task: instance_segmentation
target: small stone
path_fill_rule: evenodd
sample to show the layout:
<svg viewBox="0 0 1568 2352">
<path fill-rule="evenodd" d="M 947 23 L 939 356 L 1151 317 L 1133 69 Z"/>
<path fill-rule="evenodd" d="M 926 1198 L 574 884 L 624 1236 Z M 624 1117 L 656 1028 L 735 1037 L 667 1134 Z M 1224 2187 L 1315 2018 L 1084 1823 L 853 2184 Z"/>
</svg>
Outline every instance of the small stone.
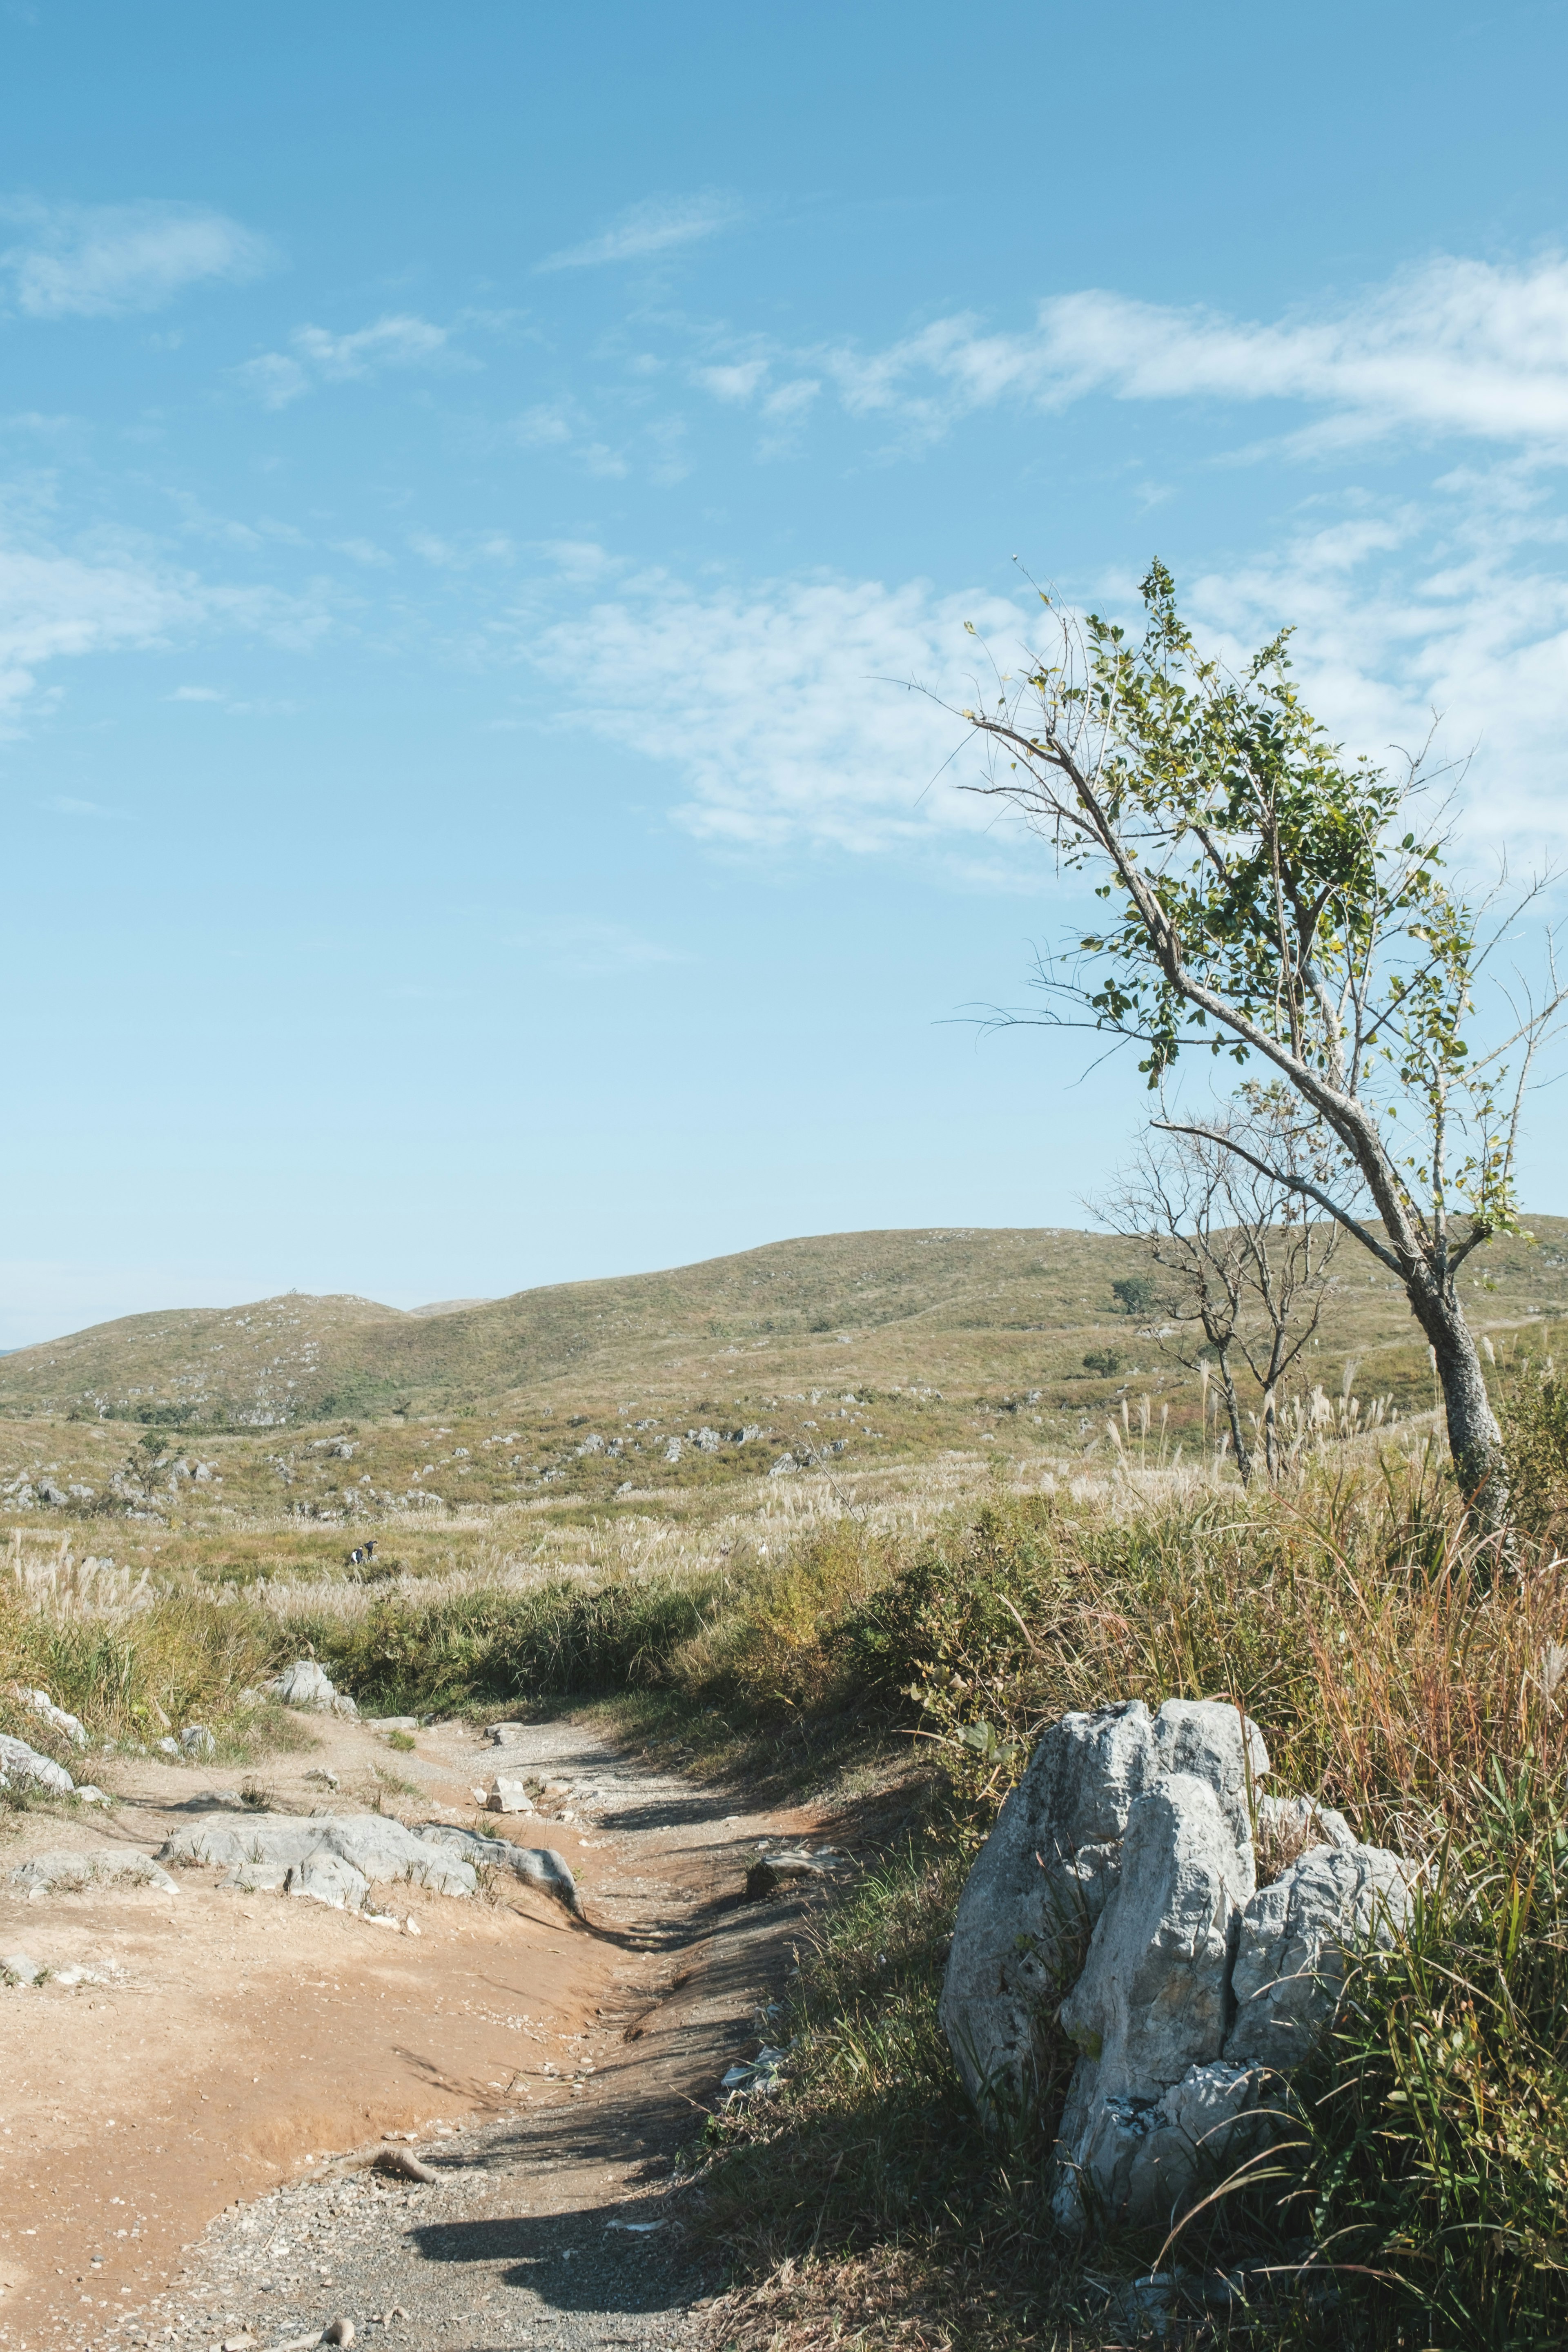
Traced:
<svg viewBox="0 0 1568 2352">
<path fill-rule="evenodd" d="M 433 2182 L 439 2177 L 433 2168 L 423 2163 L 406 2146 L 384 2147 L 375 2159 L 374 2168 L 382 2173 L 422 2183 Z"/>
<path fill-rule="evenodd" d="M 760 1857 L 748 1872 L 744 1898 L 749 1901 L 765 1900 L 776 1894 L 788 1882 L 827 1876 L 837 1865 L 837 1857 L 830 1853 L 810 1853 L 801 1851 L 784 1851 Z"/>
<path fill-rule="evenodd" d="M 307 1783 L 335 1791 L 340 1786 L 339 1775 L 322 1767 L 308 1771 L 304 1777 Z"/>
<path fill-rule="evenodd" d="M 209 1728 L 198 1724 L 191 1724 L 183 1728 L 179 1738 L 179 1747 L 185 1755 L 205 1760 L 209 1759 L 216 1754 L 216 1742 Z"/>
<path fill-rule="evenodd" d="M 30 1986 L 37 1982 L 44 1972 L 40 1965 L 24 1952 L 17 1951 L 0 1956 L 0 1976 L 20 1986 Z"/>
<path fill-rule="evenodd" d="M 104 1804 L 110 1801 L 103 1790 L 91 1784 L 79 1784 L 75 1793 L 80 1801 L 89 1804 Z"/>
<path fill-rule="evenodd" d="M 355 2340 L 356 2332 L 354 2323 L 351 2318 L 341 2316 L 334 2319 L 322 2333 L 321 2342 L 344 2347 L 352 2347 Z"/>
<path fill-rule="evenodd" d="M 534 1808 L 522 1780 L 497 1777 L 484 1801 L 486 1810 L 500 1813 L 516 1814 L 532 1812 Z"/>
<path fill-rule="evenodd" d="M 422 1929 L 418 1922 L 411 1914 L 405 1918 L 405 1928 L 406 1933 L 416 1937 L 422 1935 Z"/>
<path fill-rule="evenodd" d="M 183 1753 L 179 1741 L 171 1736 L 166 1736 L 160 1738 L 156 1743 L 157 1751 L 179 1760 Z"/>
</svg>

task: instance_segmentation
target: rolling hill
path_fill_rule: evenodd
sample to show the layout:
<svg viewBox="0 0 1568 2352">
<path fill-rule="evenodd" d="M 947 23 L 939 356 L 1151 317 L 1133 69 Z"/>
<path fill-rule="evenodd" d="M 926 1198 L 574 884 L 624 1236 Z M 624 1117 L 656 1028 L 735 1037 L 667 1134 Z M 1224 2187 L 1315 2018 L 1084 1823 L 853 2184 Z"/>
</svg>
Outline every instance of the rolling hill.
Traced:
<svg viewBox="0 0 1568 2352">
<path fill-rule="evenodd" d="M 0 1362 L 0 1414 L 138 1421 L 174 1428 L 249 1431 L 299 1427 L 346 1415 L 449 1414 L 528 1395 L 601 1402 L 626 1391 L 713 1386 L 716 1364 L 739 1380 L 744 1359 L 765 1385 L 852 1376 L 863 1381 L 1051 1388 L 1058 1410 L 1077 1409 L 1086 1342 L 1112 1346 L 1135 1375 L 1160 1361 L 1160 1350 L 1116 1313 L 1111 1283 L 1138 1265 L 1136 1247 L 1113 1236 L 1060 1229 L 925 1229 L 801 1238 L 662 1272 L 533 1288 L 500 1299 L 404 1312 L 357 1297 L 292 1295 L 233 1307 L 176 1310 L 126 1318 L 15 1353 Z M 1345 1357 L 1363 1366 L 1363 1385 L 1421 1389 L 1426 1354 L 1400 1292 L 1361 1252 L 1344 1250 L 1317 1351 L 1336 1382 Z M 1495 1241 L 1467 1269 L 1466 1303 L 1482 1328 L 1511 1329 L 1568 1310 L 1568 1220 L 1533 1220 L 1534 1241 Z"/>
</svg>

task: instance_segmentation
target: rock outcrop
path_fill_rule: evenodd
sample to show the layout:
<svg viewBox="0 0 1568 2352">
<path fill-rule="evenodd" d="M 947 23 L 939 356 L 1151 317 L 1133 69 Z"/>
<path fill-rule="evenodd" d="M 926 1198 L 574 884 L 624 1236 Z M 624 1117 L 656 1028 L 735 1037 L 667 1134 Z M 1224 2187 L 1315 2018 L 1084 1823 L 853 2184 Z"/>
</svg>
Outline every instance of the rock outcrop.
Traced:
<svg viewBox="0 0 1568 2352">
<path fill-rule="evenodd" d="M 356 1704 L 349 1696 L 338 1692 L 324 1670 L 314 1660 L 298 1660 L 263 1686 L 285 1706 L 300 1711 L 334 1713 L 350 1718 L 358 1715 Z"/>
<path fill-rule="evenodd" d="M 1226 1701 L 1168 1701 L 1152 1717 L 1140 1701 L 1065 1717 L 1047 1733 L 976 1862 L 960 1904 L 942 2001 L 942 2024 L 970 2093 L 994 2121 L 1027 2113 L 1039 2099 L 1045 2044 L 1056 2023 L 1079 2049 L 1057 2142 L 1054 2209 L 1062 2222 L 1166 2223 L 1267 2135 L 1268 2076 L 1297 2065 L 1334 2014 L 1348 1952 L 1392 1931 L 1409 1907 L 1408 1869 L 1394 1853 L 1358 1844 L 1343 1818 L 1300 1799 L 1259 1798 L 1256 1784 L 1270 1767 L 1259 1729 Z M 1274 1848 L 1307 1847 L 1273 1884 L 1258 1890 L 1254 1822 Z"/>
<path fill-rule="evenodd" d="M 395 1819 L 376 1814 L 300 1817 L 247 1814 L 226 1820 L 213 1819 L 175 1832 L 160 1850 L 158 1861 L 177 1865 L 217 1865 L 226 1872 L 219 1885 L 243 1891 L 271 1891 L 312 1897 L 341 1908 L 360 1909 L 370 1886 L 400 1882 L 420 1885 L 438 1894 L 461 1898 L 476 1894 L 479 1864 L 501 1870 L 536 1887 L 579 1916 L 581 1908 L 571 1868 L 554 1850 L 530 1850 L 440 1823 L 411 1828 Z"/>
<path fill-rule="evenodd" d="M 47 1895 L 149 1886 L 172 1895 L 180 1892 L 176 1881 L 153 1860 L 134 1849 L 103 1847 L 85 1850 L 56 1850 L 37 1854 L 10 1872 L 10 1884 L 33 1900 Z"/>
</svg>

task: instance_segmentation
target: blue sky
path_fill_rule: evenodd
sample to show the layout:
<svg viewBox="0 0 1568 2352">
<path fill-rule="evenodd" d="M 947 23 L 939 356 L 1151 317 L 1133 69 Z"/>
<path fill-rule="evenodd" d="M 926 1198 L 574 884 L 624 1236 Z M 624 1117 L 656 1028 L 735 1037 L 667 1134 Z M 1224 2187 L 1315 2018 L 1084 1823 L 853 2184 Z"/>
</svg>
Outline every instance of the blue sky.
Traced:
<svg viewBox="0 0 1568 2352">
<path fill-rule="evenodd" d="M 1048 868 L 960 791 L 953 724 L 899 680 L 963 693 L 969 618 L 1007 645 L 1027 604 L 1014 556 L 1080 602 L 1121 607 L 1157 552 L 1218 645 L 1239 649 L 1293 619 L 1309 694 L 1346 740 L 1379 752 L 1441 715 L 1445 745 L 1475 752 L 1465 787 L 1468 854 L 1523 864 L 1563 847 L 1568 647 L 1563 464 L 1568 454 L 1568 16 L 1563 5 L 1251 8 L 612 5 L 147 6 L 0 5 L 0 788 L 6 824 L 6 1137 L 0 1346 L 143 1308 L 302 1290 L 355 1290 L 402 1305 L 687 1260 L 797 1233 L 884 1224 L 1078 1223 L 1147 1108 L 1135 1075 L 1036 1032 L 979 1037 L 966 1009 L 1024 1001 L 1030 950 L 1072 915 Z M 1526 1197 L 1562 1212 L 1563 1112 L 1544 1095 L 1529 1131 Z"/>
</svg>

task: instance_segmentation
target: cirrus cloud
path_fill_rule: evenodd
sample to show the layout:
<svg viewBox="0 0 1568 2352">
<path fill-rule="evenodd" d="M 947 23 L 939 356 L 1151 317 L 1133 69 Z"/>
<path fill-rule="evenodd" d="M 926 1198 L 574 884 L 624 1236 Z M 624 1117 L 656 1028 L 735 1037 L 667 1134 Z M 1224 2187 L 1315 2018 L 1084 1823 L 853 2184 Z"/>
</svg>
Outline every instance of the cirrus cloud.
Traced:
<svg viewBox="0 0 1568 2352">
<path fill-rule="evenodd" d="M 268 240 L 215 210 L 152 199 L 113 205 L 54 205 L 16 197 L 0 205 L 0 219 L 15 231 L 13 242 L 0 251 L 0 269 L 9 277 L 14 309 L 34 320 L 123 316 L 162 308 L 189 287 L 205 282 L 242 283 L 277 266 L 279 257 Z"/>
</svg>

